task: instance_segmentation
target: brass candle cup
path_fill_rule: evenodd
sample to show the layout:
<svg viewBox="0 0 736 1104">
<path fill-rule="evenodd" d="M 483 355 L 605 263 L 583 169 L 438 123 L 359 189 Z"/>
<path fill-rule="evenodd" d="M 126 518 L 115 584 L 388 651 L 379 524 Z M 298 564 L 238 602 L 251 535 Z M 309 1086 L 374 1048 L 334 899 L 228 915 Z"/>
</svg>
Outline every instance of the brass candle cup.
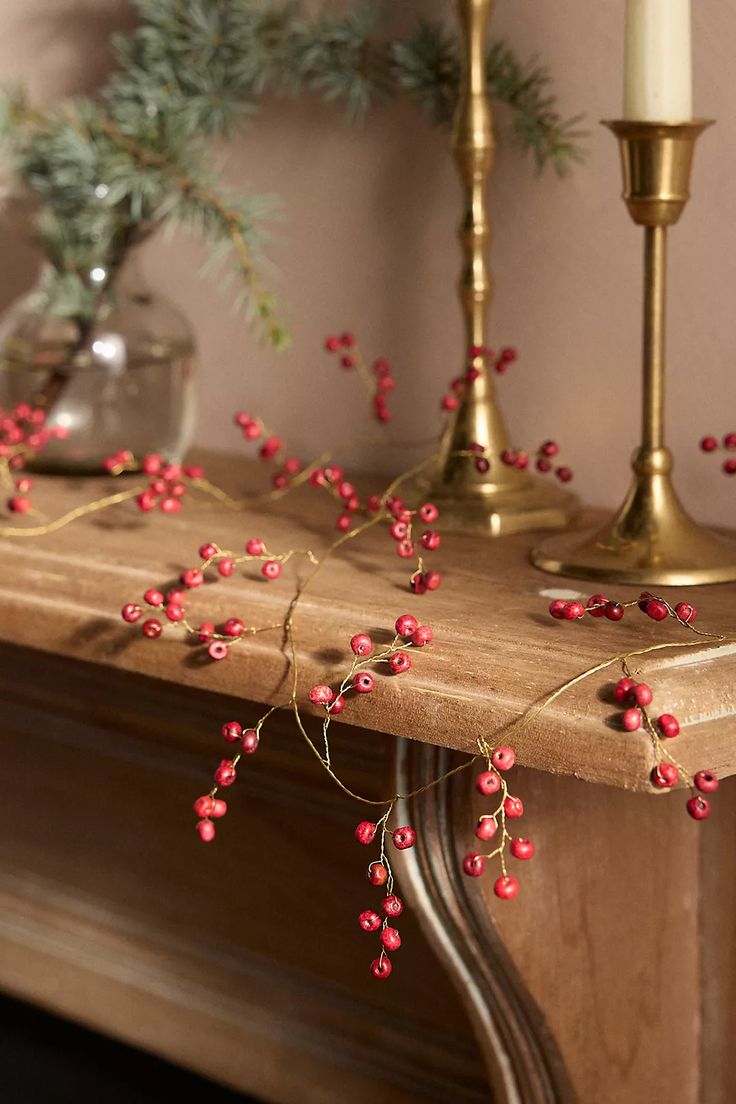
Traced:
<svg viewBox="0 0 736 1104">
<path fill-rule="evenodd" d="M 532 552 L 532 562 L 542 570 L 555 574 L 605 582 L 686 586 L 736 580 L 736 543 L 697 524 L 682 507 L 671 480 L 672 457 L 664 442 L 666 258 L 667 228 L 677 222 L 688 200 L 691 169 L 696 139 L 712 121 L 695 120 L 687 122 L 652 122 L 618 121 L 605 123 L 619 139 L 624 186 L 623 197 L 633 221 L 644 228 L 643 391 L 641 444 L 632 457 L 633 481 L 626 499 L 617 514 L 598 531 L 573 532 L 547 539 Z"/>
</svg>

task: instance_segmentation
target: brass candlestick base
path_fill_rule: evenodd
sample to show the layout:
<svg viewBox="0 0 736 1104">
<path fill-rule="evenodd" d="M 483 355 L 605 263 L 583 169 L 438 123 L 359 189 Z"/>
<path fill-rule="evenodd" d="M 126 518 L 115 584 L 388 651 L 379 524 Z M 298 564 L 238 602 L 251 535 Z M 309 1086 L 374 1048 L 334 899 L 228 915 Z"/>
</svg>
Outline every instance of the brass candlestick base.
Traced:
<svg viewBox="0 0 736 1104">
<path fill-rule="evenodd" d="M 626 501 L 614 519 L 598 532 L 573 533 L 547 540 L 532 553 L 532 563 L 545 571 L 578 578 L 631 584 L 696 585 L 736 580 L 736 543 L 699 526 L 684 510 L 671 483 L 672 456 L 664 446 L 664 410 L 666 239 L 667 227 L 677 222 L 688 199 L 691 166 L 695 142 L 710 121 L 696 120 L 682 123 L 611 122 L 607 124 L 620 139 L 624 185 L 623 195 L 633 221 L 645 228 L 642 444 L 632 459 L 634 480 Z"/>
<path fill-rule="evenodd" d="M 576 510 L 577 499 L 560 487 L 533 478 L 525 471 L 505 466 L 499 457 L 509 446 L 507 433 L 483 356 L 470 357 L 471 350 L 487 347 L 487 314 L 493 288 L 487 258 L 490 233 L 486 195 L 494 148 L 492 114 L 487 88 L 485 44 L 493 0 L 456 0 L 463 38 L 463 71 L 453 137 L 453 147 L 464 187 L 465 205 L 459 233 L 464 255 L 460 287 L 466 335 L 462 373 L 472 366 L 476 379 L 466 384 L 458 409 L 442 443 L 438 465 L 422 488 L 442 510 L 443 528 L 464 532 L 476 532 L 496 536 L 525 530 L 563 527 Z M 468 453 L 472 446 L 480 444 L 486 451 L 489 467 L 486 473 L 477 472 Z"/>
</svg>

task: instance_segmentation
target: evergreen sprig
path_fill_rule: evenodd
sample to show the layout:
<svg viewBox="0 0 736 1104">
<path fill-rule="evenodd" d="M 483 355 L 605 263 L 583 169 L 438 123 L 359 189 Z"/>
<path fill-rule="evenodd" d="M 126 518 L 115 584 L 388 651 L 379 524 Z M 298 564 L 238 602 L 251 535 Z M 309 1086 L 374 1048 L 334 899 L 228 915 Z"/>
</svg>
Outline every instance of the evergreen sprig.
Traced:
<svg viewBox="0 0 736 1104">
<path fill-rule="evenodd" d="M 79 97 L 43 112 L 29 106 L 21 90 L 8 89 L 0 101 L 0 129 L 18 174 L 40 199 L 39 236 L 56 274 L 50 285 L 53 310 L 84 319 L 94 313 L 96 293 L 88 278 L 94 265 L 118 266 L 133 242 L 158 223 L 171 222 L 186 225 L 210 240 L 213 260 L 228 261 L 238 275 L 250 312 L 257 316 L 268 340 L 278 347 L 288 341 L 259 275 L 263 227 L 274 203 L 259 196 L 235 197 L 222 190 L 212 163 L 211 139 L 236 132 L 267 93 L 294 95 L 305 90 L 343 106 L 351 118 L 362 118 L 376 107 L 405 94 L 438 125 L 450 122 L 457 99 L 460 69 L 457 38 L 440 24 L 422 21 L 401 41 L 380 34 L 381 4 L 362 0 L 307 16 L 298 0 L 134 0 L 141 22 L 131 33 L 114 36 L 117 69 L 94 100 Z M 539 171 L 550 163 L 561 174 L 578 155 L 577 119 L 564 119 L 558 112 L 548 73 L 534 62 L 524 65 L 503 42 L 488 50 L 487 71 L 490 93 L 511 109 L 511 132 L 520 147 L 531 154 Z"/>
</svg>

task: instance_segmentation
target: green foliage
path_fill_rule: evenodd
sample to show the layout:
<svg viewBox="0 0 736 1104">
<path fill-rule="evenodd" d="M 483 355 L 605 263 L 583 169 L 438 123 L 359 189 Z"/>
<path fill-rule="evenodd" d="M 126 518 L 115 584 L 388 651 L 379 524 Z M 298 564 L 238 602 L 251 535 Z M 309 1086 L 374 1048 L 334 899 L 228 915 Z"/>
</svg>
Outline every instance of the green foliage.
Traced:
<svg viewBox="0 0 736 1104">
<path fill-rule="evenodd" d="M 258 196 L 236 197 L 223 191 L 212 163 L 211 140 L 241 128 L 266 93 L 293 95 L 306 90 L 341 106 L 354 120 L 401 94 L 409 97 L 438 125 L 449 123 L 457 97 L 460 69 L 457 38 L 440 25 L 422 21 L 403 41 L 380 36 L 381 4 L 354 1 L 338 11 L 329 6 L 309 19 L 298 0 L 134 0 L 141 22 L 130 34 L 114 36 L 117 69 L 95 99 L 76 98 L 42 113 L 30 107 L 19 89 L 8 89 L 0 100 L 0 134 L 11 154 L 15 170 L 40 200 L 39 238 L 58 276 L 50 285 L 54 310 L 84 318 L 94 311 L 95 294 L 87 275 L 96 264 L 118 265 L 130 245 L 161 222 L 180 224 L 204 236 L 211 244 L 212 259 L 237 274 L 250 313 L 256 316 L 268 340 L 278 347 L 288 338 L 276 320 L 272 297 L 264 291 L 258 272 L 264 222 L 273 211 L 273 203 Z M 511 109 L 511 131 L 519 146 L 532 155 L 538 170 L 549 164 L 562 174 L 577 155 L 575 120 L 563 120 L 557 110 L 548 75 L 534 63 L 524 66 L 507 46 L 497 42 L 488 53 L 488 83 L 492 95 Z"/>
</svg>

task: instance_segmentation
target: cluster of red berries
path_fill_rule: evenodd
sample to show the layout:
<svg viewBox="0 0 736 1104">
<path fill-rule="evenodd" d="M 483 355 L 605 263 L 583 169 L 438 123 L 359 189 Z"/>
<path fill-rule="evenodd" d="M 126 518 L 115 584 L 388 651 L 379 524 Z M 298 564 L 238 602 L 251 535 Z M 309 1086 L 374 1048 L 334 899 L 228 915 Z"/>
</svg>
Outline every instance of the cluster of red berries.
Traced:
<svg viewBox="0 0 736 1104">
<path fill-rule="evenodd" d="M 376 652 L 374 641 L 367 632 L 356 633 L 350 640 L 350 647 L 354 657 L 350 669 L 336 690 L 326 684 L 315 684 L 309 691 L 309 700 L 313 705 L 324 708 L 327 714 L 326 722 L 332 716 L 342 713 L 346 705 L 345 697 L 346 693 L 369 694 L 375 689 L 375 677 L 365 668 L 378 664 L 386 664 L 392 674 L 397 675 L 407 672 L 412 666 L 411 656 L 403 649 L 423 647 L 431 642 L 433 633 L 429 626 L 420 624 L 412 614 L 405 614 L 396 619 L 395 626 L 395 636 L 390 645 Z"/>
<path fill-rule="evenodd" d="M 163 612 L 169 622 L 179 625 L 206 647 L 208 654 L 213 661 L 228 658 L 230 646 L 237 640 L 257 630 L 247 627 L 240 617 L 229 617 L 219 628 L 212 622 L 202 622 L 197 628 L 186 620 L 185 600 L 187 593 L 204 586 L 207 568 L 214 567 L 221 578 L 231 577 L 239 563 L 255 561 L 261 562 L 261 574 L 268 582 L 278 578 L 292 553 L 275 556 L 270 553 L 261 538 L 250 538 L 245 545 L 245 555 L 221 549 L 209 541 L 199 548 L 200 567 L 188 568 L 181 572 L 178 586 L 164 592 L 155 588 L 146 589 L 143 596 L 144 603 Z M 149 639 L 157 639 L 163 633 L 163 622 L 158 618 L 147 618 L 141 625 L 142 634 Z M 128 623 L 137 623 L 143 615 L 143 608 L 135 603 L 128 603 L 122 607 L 121 616 Z"/>
<path fill-rule="evenodd" d="M 111 475 L 118 475 L 124 472 L 141 471 L 151 478 L 148 488 L 136 496 L 135 500 L 138 507 L 142 512 L 149 512 L 157 508 L 166 513 L 175 513 L 182 509 L 182 500 L 187 491 L 187 482 L 195 483 L 204 478 L 204 469 L 196 465 L 182 465 L 168 462 L 157 453 L 146 454 L 139 463 L 130 450 L 122 450 L 105 459 L 104 466 Z"/>
<path fill-rule="evenodd" d="M 13 489 L 6 502 L 7 507 L 12 513 L 21 514 L 27 513 L 33 508 L 29 495 L 33 488 L 33 481 L 29 477 L 9 475 L 22 471 L 28 460 L 38 455 L 52 439 L 66 439 L 70 430 L 61 426 L 50 427 L 45 426 L 46 414 L 43 408 L 20 402 L 10 412 L 0 408 L 0 478 Z"/>
<path fill-rule="evenodd" d="M 278 467 L 272 477 L 272 484 L 276 490 L 283 490 L 289 487 L 293 480 L 305 469 L 302 461 L 296 457 L 289 457 L 281 459 L 279 455 L 284 447 L 283 439 L 268 431 L 261 420 L 239 410 L 234 416 L 234 422 L 241 430 L 244 439 L 248 441 L 255 441 L 263 438 L 258 451 L 259 458 L 265 463 L 278 462 Z"/>
<path fill-rule="evenodd" d="M 378 358 L 372 364 L 372 376 L 368 370 L 359 350 L 355 336 L 348 331 L 338 336 L 328 336 L 325 341 L 325 349 L 332 354 L 339 354 L 339 363 L 344 370 L 356 370 L 361 377 L 371 397 L 375 416 L 380 423 L 387 423 L 393 418 L 388 407 L 388 395 L 396 388 L 390 364 L 383 358 Z"/>
<path fill-rule="evenodd" d="M 464 375 L 455 378 L 450 382 L 450 391 L 441 398 L 441 410 L 451 413 L 459 408 L 461 398 L 480 376 L 481 370 L 478 362 L 488 368 L 492 368 L 497 374 L 503 374 L 507 369 L 517 358 L 517 351 L 511 347 L 505 347 L 497 354 L 491 349 L 483 346 L 471 345 L 468 351 L 468 367 Z"/>
<path fill-rule="evenodd" d="M 665 599 L 653 595 L 648 592 L 642 592 L 638 599 L 623 603 L 608 598 L 600 593 L 590 597 L 585 605 L 579 600 L 554 599 L 549 606 L 549 614 L 556 620 L 580 620 L 587 614 L 595 618 L 605 617 L 616 622 L 623 618 L 626 608 L 636 606 L 651 619 L 659 622 L 671 617 L 685 625 L 692 623 L 696 617 L 696 610 L 690 603 L 680 602 L 673 607 Z"/>
<path fill-rule="evenodd" d="M 547 474 L 551 472 L 563 483 L 569 482 L 573 477 L 573 472 L 569 467 L 559 464 L 555 458 L 559 456 L 560 447 L 558 443 L 552 440 L 546 440 L 537 448 L 535 455 L 535 469 L 541 474 Z M 524 450 L 506 449 L 501 454 L 501 460 L 505 465 L 523 470 L 528 468 L 530 461 L 530 454 Z"/>
<path fill-rule="evenodd" d="M 387 979 L 392 972 L 393 966 L 388 953 L 397 951 L 401 946 L 400 932 L 392 923 L 403 913 L 403 902 L 393 891 L 394 886 L 393 875 L 386 850 L 387 822 L 393 808 L 393 802 L 379 822 L 361 821 L 355 829 L 355 839 L 364 846 L 371 846 L 380 830 L 380 853 L 378 859 L 369 863 L 366 876 L 371 885 L 382 888 L 385 894 L 381 904 L 381 913 L 369 908 L 362 911 L 359 916 L 359 925 L 362 931 L 379 933 L 380 947 L 379 955 L 371 963 L 371 974 L 378 979 Z M 416 841 L 416 833 L 413 828 L 407 825 L 395 829 L 391 834 L 392 843 L 397 850 L 402 851 L 413 847 Z"/>
<path fill-rule="evenodd" d="M 216 832 L 214 821 L 224 816 L 227 811 L 227 803 L 217 797 L 219 788 L 227 788 L 236 781 L 238 764 L 243 754 L 249 755 L 254 753 L 258 748 L 260 740 L 260 730 L 263 723 L 263 719 L 253 728 L 245 728 L 237 721 L 226 722 L 220 731 L 227 743 L 239 745 L 237 752 L 229 758 L 221 760 L 214 774 L 214 785 L 208 793 L 201 796 L 194 802 L 194 810 L 198 818 L 197 831 L 201 840 L 209 843 L 214 839 Z"/>
<path fill-rule="evenodd" d="M 626 708 L 621 716 L 622 727 L 629 732 L 635 732 L 644 727 L 653 741 L 656 759 L 656 763 L 651 772 L 651 783 L 659 789 L 670 789 L 676 786 L 685 770 L 677 762 L 664 742 L 676 738 L 680 732 L 680 724 L 674 715 L 665 712 L 653 720 L 648 708 L 653 700 L 653 692 L 647 683 L 637 683 L 626 675 L 618 681 L 613 691 L 615 700 Z M 710 816 L 711 808 L 708 798 L 702 795 L 713 793 L 718 787 L 718 778 L 712 771 L 702 770 L 695 773 L 690 786 L 691 795 L 686 804 L 688 814 L 695 820 L 703 820 Z"/>
<path fill-rule="evenodd" d="M 324 490 L 338 502 L 340 511 L 336 523 L 336 527 L 339 532 L 347 532 L 351 529 L 353 516 L 362 509 L 363 505 L 352 482 L 345 478 L 344 469 L 338 465 L 331 464 L 324 467 L 317 467 L 312 470 L 309 476 L 309 482 L 313 487 Z"/>
<path fill-rule="evenodd" d="M 477 791 L 485 797 L 494 797 L 496 802 L 494 808 L 480 817 L 476 825 L 475 834 L 480 841 L 487 842 L 498 838 L 497 846 L 486 855 L 472 850 L 463 858 L 463 870 L 469 877 L 481 877 L 485 871 L 486 861 L 498 856 L 500 861 L 501 874 L 494 883 L 494 894 L 501 899 L 506 900 L 516 897 L 519 891 L 519 881 L 507 872 L 505 857 L 507 844 L 513 857 L 519 860 L 529 860 L 535 855 L 535 844 L 529 839 L 521 837 L 512 838 L 507 825 L 508 821 L 520 818 L 524 811 L 522 800 L 509 793 L 504 773 L 512 768 L 515 762 L 515 755 L 512 749 L 506 746 L 499 746 L 487 754 L 486 769 L 479 774 L 475 782 Z"/>
<path fill-rule="evenodd" d="M 712 453 L 716 451 L 723 450 L 730 452 L 736 451 L 736 432 L 730 432 L 723 437 L 720 443 L 716 437 L 711 436 L 707 436 L 701 439 L 700 444 L 701 450 L 706 453 Z M 722 466 L 723 472 L 728 475 L 732 475 L 736 474 L 736 458 L 730 457 L 723 461 Z"/>
</svg>

